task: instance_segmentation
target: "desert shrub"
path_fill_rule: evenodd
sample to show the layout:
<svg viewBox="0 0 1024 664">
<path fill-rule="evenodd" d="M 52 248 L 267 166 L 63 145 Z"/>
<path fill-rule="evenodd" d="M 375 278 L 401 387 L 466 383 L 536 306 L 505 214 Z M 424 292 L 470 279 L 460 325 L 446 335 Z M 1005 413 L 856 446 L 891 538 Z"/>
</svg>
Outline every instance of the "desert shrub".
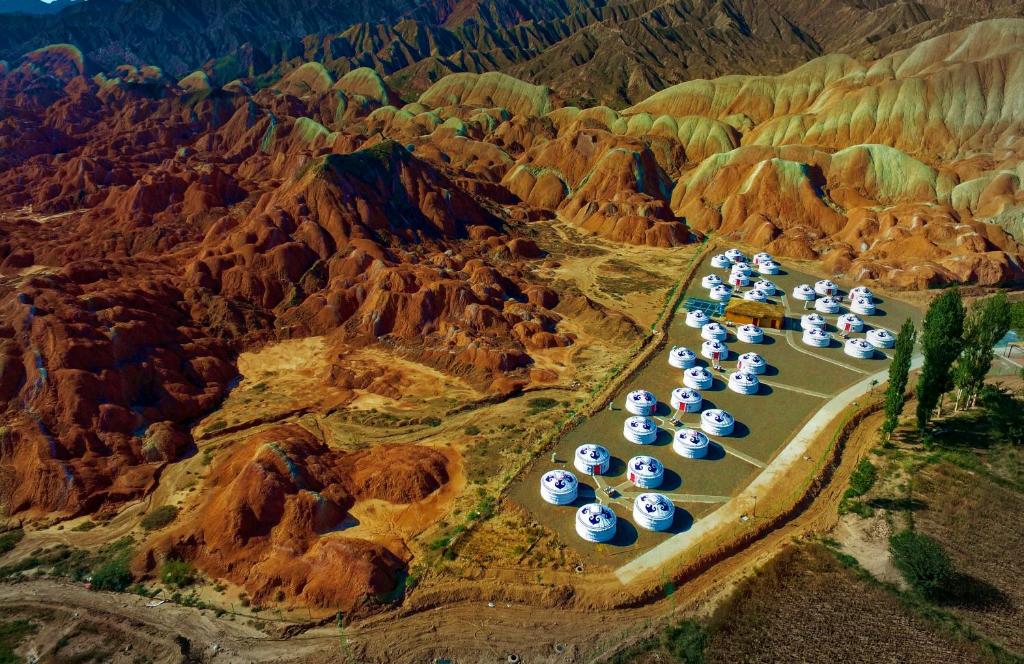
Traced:
<svg viewBox="0 0 1024 664">
<path fill-rule="evenodd" d="M 530 410 L 537 412 L 552 408 L 560 403 L 556 399 L 544 397 L 536 397 L 528 400 L 527 405 Z"/>
<path fill-rule="evenodd" d="M 173 559 L 168 559 L 161 568 L 160 577 L 162 582 L 166 585 L 171 587 L 182 588 L 192 584 L 195 580 L 195 571 L 192 565 L 185 561 Z"/>
<path fill-rule="evenodd" d="M 467 435 L 474 436 L 479 434 L 480 430 L 477 426 L 473 425 L 468 425 L 470 426 L 465 427 L 464 432 Z"/>
<path fill-rule="evenodd" d="M 0 621 L 0 664 L 18 664 L 23 660 L 14 653 L 14 649 L 28 636 L 35 633 L 37 629 L 36 625 L 27 620 Z"/>
<path fill-rule="evenodd" d="M 697 622 L 686 620 L 665 630 L 661 636 L 661 642 L 662 648 L 672 655 L 679 662 L 683 664 L 703 664 L 705 660 L 705 650 L 707 643 L 707 634 L 703 627 Z"/>
<path fill-rule="evenodd" d="M 903 530 L 890 537 L 890 551 L 894 564 L 913 588 L 929 599 L 943 599 L 951 593 L 958 577 L 954 564 L 939 542 L 924 534 L 909 530 Z"/>
<path fill-rule="evenodd" d="M 133 552 L 133 540 L 129 537 L 125 537 L 103 547 L 91 561 L 91 583 L 93 588 L 99 590 L 107 590 L 120 592 L 125 590 L 133 583 L 133 577 L 129 565 Z"/>
<path fill-rule="evenodd" d="M 163 505 L 152 510 L 144 516 L 141 522 L 142 527 L 148 531 L 158 530 L 168 525 L 173 522 L 179 511 L 179 507 L 172 505 Z"/>
<path fill-rule="evenodd" d="M 24 532 L 22 528 L 17 528 L 0 533 L 0 554 L 3 554 L 13 550 L 16 545 L 21 541 L 24 536 Z"/>
</svg>

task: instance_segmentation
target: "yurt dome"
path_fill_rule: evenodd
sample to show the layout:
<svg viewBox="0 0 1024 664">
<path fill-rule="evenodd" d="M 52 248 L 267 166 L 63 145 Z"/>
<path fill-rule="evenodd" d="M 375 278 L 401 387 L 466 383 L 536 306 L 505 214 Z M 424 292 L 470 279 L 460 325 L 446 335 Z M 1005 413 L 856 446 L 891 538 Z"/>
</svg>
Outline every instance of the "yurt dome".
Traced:
<svg viewBox="0 0 1024 664">
<path fill-rule="evenodd" d="M 692 367 L 696 361 L 696 354 L 688 348 L 680 346 L 672 348 L 669 354 L 669 365 L 675 368 L 684 369 Z"/>
<path fill-rule="evenodd" d="M 617 525 L 617 516 L 611 509 L 598 503 L 590 503 L 578 509 L 576 517 L 576 530 L 579 536 L 587 541 L 598 543 L 607 542 L 614 537 Z"/>
<path fill-rule="evenodd" d="M 711 265 L 716 268 L 722 269 L 726 269 L 730 267 L 732 263 L 732 261 L 727 255 L 723 254 L 719 254 L 712 257 L 711 261 Z"/>
<path fill-rule="evenodd" d="M 734 271 L 730 273 L 728 280 L 729 284 L 735 288 L 739 288 L 749 286 L 750 282 L 749 276 L 740 272 Z"/>
<path fill-rule="evenodd" d="M 764 373 L 766 369 L 766 362 L 759 354 L 751 352 L 740 354 L 737 361 L 737 369 L 750 373 L 759 375 Z"/>
<path fill-rule="evenodd" d="M 776 285 L 773 281 L 765 279 L 760 279 L 753 283 L 753 288 L 764 292 L 768 296 L 774 295 L 777 289 Z"/>
<path fill-rule="evenodd" d="M 736 328 L 736 336 L 741 342 L 757 344 L 762 343 L 764 337 L 764 333 L 762 329 L 756 325 L 750 324 L 746 324 Z"/>
<path fill-rule="evenodd" d="M 715 301 L 728 301 L 732 295 L 732 289 L 728 286 L 723 284 L 723 285 L 716 286 L 710 289 L 709 294 L 710 298 Z"/>
<path fill-rule="evenodd" d="M 765 302 L 768 296 L 766 292 L 755 287 L 752 289 L 744 293 L 744 299 L 746 300 L 758 302 Z"/>
<path fill-rule="evenodd" d="M 772 261 L 773 259 L 772 255 L 765 252 L 759 252 L 752 257 L 752 262 L 756 265 L 760 265 L 765 262 Z"/>
<path fill-rule="evenodd" d="M 540 484 L 540 494 L 546 502 L 556 505 L 565 505 L 570 504 L 576 500 L 578 495 L 578 480 L 571 472 L 559 469 L 547 471 L 542 477 Z"/>
<path fill-rule="evenodd" d="M 756 375 L 743 371 L 738 371 L 731 374 L 729 378 L 728 385 L 729 389 L 737 393 L 747 395 L 757 394 L 759 387 L 759 380 Z"/>
<path fill-rule="evenodd" d="M 636 415 L 650 415 L 657 409 L 657 399 L 651 392 L 644 390 L 636 390 L 627 394 L 625 401 L 625 407 L 627 411 Z"/>
<path fill-rule="evenodd" d="M 718 360 L 723 360 L 727 359 L 729 351 L 727 346 L 724 342 L 714 339 L 703 342 L 701 349 L 701 355 L 708 359 L 714 360 L 716 355 Z"/>
<path fill-rule="evenodd" d="M 861 359 L 870 359 L 874 357 L 875 348 L 867 341 L 863 339 L 848 339 L 844 346 L 844 354 Z"/>
<path fill-rule="evenodd" d="M 687 428 L 677 430 L 673 440 L 673 451 L 680 456 L 693 459 L 698 459 L 706 457 L 709 449 L 709 439 L 703 432 Z"/>
<path fill-rule="evenodd" d="M 633 518 L 637 525 L 645 529 L 653 531 L 662 531 L 668 529 L 673 523 L 675 511 L 675 506 L 666 496 L 655 493 L 644 493 L 637 496 L 634 501 Z"/>
<path fill-rule="evenodd" d="M 873 292 L 869 288 L 862 286 L 853 287 L 849 292 L 849 297 L 852 299 L 860 297 L 873 301 L 874 297 Z"/>
<path fill-rule="evenodd" d="M 698 390 L 709 389 L 713 383 L 713 376 L 704 367 L 694 366 L 684 372 L 684 385 L 692 389 Z"/>
<path fill-rule="evenodd" d="M 781 271 L 781 265 L 773 260 L 760 263 L 758 267 L 758 272 L 763 275 L 778 275 Z"/>
<path fill-rule="evenodd" d="M 854 312 L 861 315 L 874 315 L 875 311 L 875 305 L 873 299 L 862 297 L 855 297 L 851 302 L 850 309 Z"/>
<path fill-rule="evenodd" d="M 806 314 L 801 317 L 801 329 L 805 330 L 812 329 L 823 329 L 827 323 L 823 316 L 817 313 L 809 313 L 811 314 Z"/>
<path fill-rule="evenodd" d="M 734 429 L 735 421 L 731 414 L 721 409 L 710 409 L 701 412 L 701 427 L 703 431 L 711 435 L 718 436 L 726 436 L 732 433 Z"/>
<path fill-rule="evenodd" d="M 727 337 L 727 331 L 722 324 L 715 322 L 710 322 L 702 327 L 701 332 L 701 336 L 706 340 L 717 340 L 724 341 Z"/>
<path fill-rule="evenodd" d="M 685 387 L 679 387 L 672 391 L 670 403 L 673 409 L 688 413 L 700 412 L 703 398 L 699 391 Z"/>
<path fill-rule="evenodd" d="M 885 349 L 892 348 L 895 344 L 895 336 L 885 329 L 877 328 L 868 331 L 865 336 L 867 341 L 876 348 L 881 349 Z"/>
<path fill-rule="evenodd" d="M 730 248 L 725 252 L 725 256 L 733 263 L 740 262 L 746 262 L 746 257 L 742 251 L 736 248 Z"/>
<path fill-rule="evenodd" d="M 574 465 L 577 470 L 586 475 L 602 475 L 608 471 L 610 464 L 610 455 L 607 449 L 603 446 L 591 443 L 587 443 L 578 447 L 574 457 Z"/>
<path fill-rule="evenodd" d="M 752 268 L 748 263 L 744 262 L 735 262 L 731 268 L 731 272 L 735 274 L 739 273 L 749 277 L 752 273 Z"/>
<path fill-rule="evenodd" d="M 804 331 L 802 339 L 804 344 L 815 347 L 823 348 L 828 347 L 831 341 L 831 335 L 820 328 L 811 328 Z"/>
<path fill-rule="evenodd" d="M 658 429 L 655 423 L 651 418 L 643 416 L 634 416 L 626 419 L 623 429 L 624 437 L 631 442 L 642 445 L 647 445 L 652 443 L 656 440 L 658 433 Z"/>
<path fill-rule="evenodd" d="M 863 329 L 864 323 L 862 319 L 851 313 L 847 313 L 840 316 L 837 320 L 836 326 L 840 331 L 853 332 L 861 332 Z"/>
<path fill-rule="evenodd" d="M 657 488 L 663 483 L 664 477 L 664 467 L 662 463 L 655 458 L 650 456 L 635 456 L 628 461 L 627 466 L 627 475 L 630 482 L 635 486 L 639 488 Z"/>
<path fill-rule="evenodd" d="M 698 328 L 702 327 L 708 323 L 710 319 L 703 310 L 695 309 L 697 310 L 688 311 L 687 313 L 685 322 L 688 327 L 694 328 Z"/>
<path fill-rule="evenodd" d="M 802 284 L 795 287 L 792 292 L 792 295 L 794 299 L 802 301 L 813 301 L 817 298 L 814 290 L 810 285 Z"/>
<path fill-rule="evenodd" d="M 817 281 L 814 286 L 814 290 L 817 295 L 824 296 L 835 296 L 838 292 L 838 285 L 831 281 L 826 279 Z"/>
<path fill-rule="evenodd" d="M 715 274 L 710 274 L 703 277 L 701 282 L 703 287 L 707 289 L 710 289 L 723 283 L 721 277 Z"/>
<path fill-rule="evenodd" d="M 830 296 L 826 296 L 819 299 L 815 302 L 815 308 L 818 312 L 833 314 L 838 313 L 840 308 L 840 302 L 835 298 Z"/>
</svg>

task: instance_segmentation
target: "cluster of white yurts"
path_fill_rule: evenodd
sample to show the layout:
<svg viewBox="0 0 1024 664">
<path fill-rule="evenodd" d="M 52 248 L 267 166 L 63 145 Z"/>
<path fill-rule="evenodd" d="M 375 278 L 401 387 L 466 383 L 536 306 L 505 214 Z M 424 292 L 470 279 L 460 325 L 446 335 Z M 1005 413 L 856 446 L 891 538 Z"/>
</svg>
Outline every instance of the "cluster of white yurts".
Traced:
<svg viewBox="0 0 1024 664">
<path fill-rule="evenodd" d="M 710 370 L 698 364 L 698 354 L 716 368 L 733 353 L 727 344 L 728 330 L 699 309 L 687 312 L 684 324 L 700 331 L 701 346 L 698 351 L 676 345 L 669 350 L 668 365 L 682 371 L 682 385 L 672 390 L 667 401 L 677 418 L 684 414 L 698 415 L 700 423 L 676 429 L 671 447 L 674 454 L 690 459 L 705 459 L 713 443 L 711 439 L 733 435 L 737 420 L 726 410 L 708 407 L 700 391 L 711 388 L 715 380 Z M 816 283 L 799 285 L 792 289 L 792 299 L 808 303 L 804 307 L 811 310 L 799 319 L 805 345 L 824 348 L 832 344 L 825 315 L 836 315 L 835 328 L 847 339 L 844 350 L 847 355 L 865 359 L 873 357 L 876 349 L 892 348 L 896 339 L 886 329 L 867 329 L 861 316 L 875 315 L 875 296 L 866 286 L 850 289 L 844 314 L 844 296 L 836 283 L 824 278 Z M 700 280 L 712 300 L 725 303 L 741 292 L 744 299 L 760 302 L 784 294 L 769 277 L 780 274 L 781 266 L 767 253 L 758 253 L 749 259 L 735 247 L 711 258 L 712 267 L 730 271 L 726 278 L 711 273 Z M 640 491 L 633 499 L 633 519 L 639 527 L 656 532 L 670 528 L 676 508 L 668 496 L 654 492 L 664 482 L 665 466 L 656 457 L 640 453 L 625 464 L 628 481 Z M 624 406 L 629 415 L 623 422 L 623 437 L 634 445 L 647 446 L 657 441 L 660 430 L 655 419 L 659 404 L 657 396 L 648 390 L 638 389 L 627 393 Z M 606 505 L 594 501 L 577 509 L 575 524 L 579 537 L 591 542 L 607 542 L 615 536 L 618 516 Z M 757 352 L 747 351 L 736 355 L 736 370 L 728 376 L 727 388 L 741 395 L 756 395 L 768 364 Z M 569 470 L 550 470 L 542 476 L 540 492 L 544 500 L 555 505 L 570 505 L 578 499 L 579 481 Z M 608 474 L 611 458 L 607 447 L 587 442 L 576 449 L 573 465 L 577 472 L 591 476 Z M 765 333 L 758 325 L 748 324 L 735 328 L 736 341 L 746 344 L 762 344 Z M 851 334 L 864 332 L 864 338 L 851 338 Z"/>
</svg>

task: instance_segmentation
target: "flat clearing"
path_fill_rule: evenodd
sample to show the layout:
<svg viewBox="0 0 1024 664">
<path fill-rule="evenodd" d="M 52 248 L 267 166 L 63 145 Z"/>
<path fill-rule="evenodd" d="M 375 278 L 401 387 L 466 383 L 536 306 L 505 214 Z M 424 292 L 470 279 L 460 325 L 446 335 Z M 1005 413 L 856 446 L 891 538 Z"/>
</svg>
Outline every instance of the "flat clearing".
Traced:
<svg viewBox="0 0 1024 664">
<path fill-rule="evenodd" d="M 846 356 L 837 340 L 824 350 L 803 345 L 798 328 L 802 307 L 788 298 L 794 286 L 803 283 L 813 284 L 818 278 L 786 267 L 781 275 L 771 277 L 781 291 L 771 301 L 785 304 L 789 313 L 786 331 L 767 331 L 764 344 L 741 344 L 730 331 L 727 341 L 731 351 L 723 373 L 716 373 L 713 388 L 704 391 L 705 408 L 724 408 L 736 418 L 737 428 L 731 436 L 713 439 L 712 448 L 707 458 L 693 461 L 676 455 L 670 447 L 675 428 L 667 401 L 672 389 L 682 385 L 681 371 L 667 365 L 667 353 L 672 346 L 685 346 L 699 353 L 702 340 L 698 330 L 685 326 L 685 310 L 677 311 L 669 327 L 664 349 L 614 396 L 611 409 L 602 410 L 562 438 L 554 448 L 557 460 L 553 465 L 548 457 L 538 459 L 510 491 L 513 499 L 534 514 L 537 520 L 555 531 L 586 560 L 597 565 L 619 567 L 671 537 L 685 537 L 695 522 L 709 517 L 743 490 L 779 453 L 808 420 L 835 395 L 887 367 L 887 357 L 877 350 L 873 359 L 863 360 Z M 676 521 L 667 532 L 650 532 L 632 525 L 632 498 L 640 492 L 626 480 L 625 462 L 639 454 L 656 456 L 666 467 L 666 482 L 657 491 L 668 494 L 677 507 Z M 574 471 L 581 483 L 580 497 L 570 506 L 552 506 L 540 499 L 538 488 L 541 475 L 552 467 L 572 470 L 573 451 L 585 441 L 607 446 L 612 456 L 611 470 L 603 477 L 586 477 Z M 627 392 L 643 388 L 660 398 L 656 421 L 660 430 L 655 444 L 637 446 L 623 438 L 622 425 L 629 413 L 622 407 Z M 619 518 L 617 536 L 608 544 L 596 545 L 582 540 L 574 531 L 574 509 L 595 499 L 613 507 Z M 769 364 L 759 394 L 746 396 L 731 392 L 725 383 L 739 353 L 749 351 L 760 353 Z M 869 327 L 899 328 L 905 318 L 920 319 L 920 310 L 879 293 L 878 315 L 864 318 Z M 710 257 L 700 266 L 684 297 L 708 298 L 700 277 L 714 272 L 724 279 L 729 272 L 710 267 Z M 679 415 L 684 427 L 700 428 L 697 414 Z M 755 500 L 742 509 L 756 515 Z M 616 488 L 611 496 L 603 490 L 608 486 Z M 837 315 L 825 315 L 833 324 Z M 697 364 L 708 366 L 702 357 Z M 840 284 L 845 290 L 854 284 Z"/>
</svg>

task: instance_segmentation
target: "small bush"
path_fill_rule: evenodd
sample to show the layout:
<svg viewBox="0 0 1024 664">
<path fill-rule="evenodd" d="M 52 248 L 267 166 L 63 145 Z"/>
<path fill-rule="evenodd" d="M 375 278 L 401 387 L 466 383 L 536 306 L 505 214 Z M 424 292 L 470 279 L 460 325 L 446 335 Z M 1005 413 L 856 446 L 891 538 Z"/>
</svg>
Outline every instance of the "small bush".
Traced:
<svg viewBox="0 0 1024 664">
<path fill-rule="evenodd" d="M 953 592 L 958 575 L 952 561 L 939 542 L 928 536 L 914 531 L 904 530 L 893 535 L 890 539 L 890 551 L 894 564 L 913 588 L 929 599 L 943 599 Z"/>
<path fill-rule="evenodd" d="M 850 480 L 850 484 L 846 494 L 849 497 L 861 496 L 867 493 L 873 486 L 877 478 L 877 470 L 867 458 L 861 460 L 851 475 Z"/>
<path fill-rule="evenodd" d="M 99 590 L 124 591 L 132 584 L 133 578 L 128 565 L 128 561 L 124 559 L 117 559 L 104 562 L 93 572 L 91 582 L 93 588 Z"/>
<path fill-rule="evenodd" d="M 172 505 L 165 505 L 156 508 L 145 515 L 141 521 L 142 527 L 148 531 L 158 530 L 168 525 L 174 521 L 179 511 L 179 507 Z"/>
<path fill-rule="evenodd" d="M 423 423 L 428 426 L 432 427 L 436 427 L 440 425 L 442 421 L 439 417 L 434 416 L 430 416 L 423 419 Z"/>
<path fill-rule="evenodd" d="M 544 397 L 538 397 L 528 400 L 527 405 L 530 410 L 537 412 L 552 408 L 560 403 L 556 399 Z"/>
<path fill-rule="evenodd" d="M 182 588 L 191 585 L 195 580 L 195 572 L 193 566 L 189 563 L 184 561 L 173 559 L 169 559 L 162 565 L 160 576 L 162 582 L 166 585 L 170 587 Z"/>
<path fill-rule="evenodd" d="M 667 651 L 679 662 L 683 664 L 703 664 L 705 657 L 704 653 L 707 643 L 707 635 L 703 627 L 698 623 L 687 620 L 666 629 L 661 636 L 661 645 Z"/>
<path fill-rule="evenodd" d="M 472 436 L 479 435 L 480 429 L 474 425 L 470 425 L 464 428 L 464 434 Z"/>
<path fill-rule="evenodd" d="M 0 554 L 3 554 L 13 550 L 16 545 L 23 539 L 24 535 L 23 529 L 19 528 L 0 533 Z"/>
</svg>

